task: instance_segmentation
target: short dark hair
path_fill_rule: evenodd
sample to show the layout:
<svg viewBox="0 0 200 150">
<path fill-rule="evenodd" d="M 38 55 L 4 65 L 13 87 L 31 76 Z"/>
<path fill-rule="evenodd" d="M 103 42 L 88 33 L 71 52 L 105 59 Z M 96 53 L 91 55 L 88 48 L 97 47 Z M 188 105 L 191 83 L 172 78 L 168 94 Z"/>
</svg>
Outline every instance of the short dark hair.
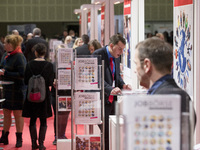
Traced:
<svg viewBox="0 0 200 150">
<path fill-rule="evenodd" d="M 149 58 L 151 62 L 159 72 L 171 71 L 171 69 L 173 61 L 173 50 L 172 46 L 168 43 L 156 37 L 151 37 L 153 38 L 149 38 L 141 42 L 136 45 L 136 49 L 138 50 L 138 56 L 140 60 L 141 64 L 142 64 L 145 58 Z"/>
<path fill-rule="evenodd" d="M 124 45 L 126 44 L 126 40 L 119 34 L 117 34 L 113 35 L 110 39 L 109 44 L 111 44 L 111 43 L 115 45 L 117 45 L 120 40 Z"/>
<path fill-rule="evenodd" d="M 45 56 L 46 52 L 47 52 L 47 48 L 45 44 L 41 43 L 37 43 L 39 44 L 34 45 L 32 49 L 33 53 L 35 50 L 38 54 L 38 57 Z"/>
<path fill-rule="evenodd" d="M 90 45 L 94 46 L 95 51 L 96 50 L 102 47 L 100 43 L 99 44 L 98 40 L 95 39 L 91 41 L 87 44 L 90 46 Z"/>
<path fill-rule="evenodd" d="M 88 44 L 89 40 L 89 36 L 85 34 L 82 35 L 82 40 L 84 44 Z"/>
</svg>

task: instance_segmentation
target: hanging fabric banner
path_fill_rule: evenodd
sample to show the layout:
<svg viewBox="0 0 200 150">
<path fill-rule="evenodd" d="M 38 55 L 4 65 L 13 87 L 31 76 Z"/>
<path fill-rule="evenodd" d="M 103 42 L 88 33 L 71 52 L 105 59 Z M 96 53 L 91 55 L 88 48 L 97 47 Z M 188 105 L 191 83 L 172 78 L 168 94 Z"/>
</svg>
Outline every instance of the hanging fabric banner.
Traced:
<svg viewBox="0 0 200 150">
<path fill-rule="evenodd" d="M 194 59 L 193 52 L 194 52 L 193 45 L 193 21 L 194 23 L 193 14 L 193 0 L 174 0 L 174 43 L 173 47 L 174 49 L 174 53 L 173 72 L 173 76 L 179 86 L 183 89 L 187 91 L 189 95 L 193 98 L 193 78 L 194 68 L 193 57 Z"/>
</svg>

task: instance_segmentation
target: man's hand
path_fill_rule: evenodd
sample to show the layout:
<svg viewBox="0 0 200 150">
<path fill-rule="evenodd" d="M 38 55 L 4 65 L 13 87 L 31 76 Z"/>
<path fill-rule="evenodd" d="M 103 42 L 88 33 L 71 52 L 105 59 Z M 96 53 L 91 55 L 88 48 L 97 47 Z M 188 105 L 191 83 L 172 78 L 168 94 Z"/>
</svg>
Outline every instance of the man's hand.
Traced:
<svg viewBox="0 0 200 150">
<path fill-rule="evenodd" d="M 122 93 L 120 88 L 116 87 L 111 91 L 111 93 L 109 94 L 114 95 L 118 95 Z"/>
<path fill-rule="evenodd" d="M 123 87 L 124 90 L 132 90 L 132 89 L 131 85 L 127 84 L 128 85 L 124 84 Z"/>
</svg>

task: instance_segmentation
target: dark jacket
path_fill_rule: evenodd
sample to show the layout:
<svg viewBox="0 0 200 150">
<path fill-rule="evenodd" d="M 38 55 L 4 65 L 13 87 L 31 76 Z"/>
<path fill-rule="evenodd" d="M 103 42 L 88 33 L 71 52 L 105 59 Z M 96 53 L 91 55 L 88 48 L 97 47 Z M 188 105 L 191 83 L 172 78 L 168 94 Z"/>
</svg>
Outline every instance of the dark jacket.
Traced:
<svg viewBox="0 0 200 150">
<path fill-rule="evenodd" d="M 81 46 L 76 48 L 76 54 L 79 55 L 91 55 L 89 49 L 88 44 L 84 44 Z"/>
<path fill-rule="evenodd" d="M 159 87 L 155 92 L 154 94 L 177 94 L 181 95 L 181 112 L 189 112 L 189 103 L 191 100 L 190 96 L 176 84 L 175 80 L 171 78 L 172 79 L 169 79 L 162 83 Z M 194 125 L 196 125 L 196 114 L 194 109 L 193 108 L 194 114 Z"/>
<path fill-rule="evenodd" d="M 25 97 L 26 87 L 24 83 L 24 76 L 26 64 L 26 60 L 23 54 L 24 53 L 19 53 L 12 55 L 10 55 L 6 60 L 5 58 L 7 54 L 7 51 L 3 56 L 1 62 L 0 68 L 4 68 L 5 69 L 4 76 L 2 76 L 3 80 L 6 81 L 13 81 L 14 83 L 15 84 L 7 85 L 3 85 L 4 93 L 4 94 L 6 101 L 3 102 L 3 108 L 9 109 L 12 110 L 22 110 L 23 105 Z"/>
<path fill-rule="evenodd" d="M 51 104 L 50 97 L 50 93 L 49 86 L 52 86 L 53 84 L 54 77 L 53 66 L 50 62 L 44 61 L 36 61 L 34 60 L 29 62 L 29 65 L 26 66 L 25 76 L 24 81 L 27 86 L 30 78 L 32 75 L 31 71 L 32 70 L 33 74 L 36 75 L 40 74 L 42 72 L 42 74 L 41 74 L 44 78 L 45 79 L 46 91 L 46 97 L 44 101 L 40 103 L 36 103 L 28 101 L 27 96 L 24 104 L 23 113 L 23 117 L 40 117 L 44 118 L 51 117 L 52 115 Z M 45 68 L 43 67 L 45 66 Z M 31 68 L 31 70 L 29 69 Z M 44 70 L 42 69 L 44 68 Z M 41 71 L 43 70 L 43 72 Z"/>
<path fill-rule="evenodd" d="M 49 59 L 49 52 L 48 43 L 43 39 L 39 37 L 34 37 L 33 39 L 29 39 L 26 44 L 26 46 L 24 54 L 27 60 L 27 62 L 28 62 L 36 58 L 34 52 L 32 50 L 33 46 L 39 43 L 42 43 L 46 45 L 47 49 L 47 51 L 45 57 L 46 60 Z"/>
<path fill-rule="evenodd" d="M 102 47 L 104 48 L 101 48 L 95 51 L 94 52 L 92 55 L 101 55 L 101 60 L 104 60 L 104 82 L 105 98 L 106 102 L 109 103 L 108 100 L 108 98 L 113 88 L 112 86 L 113 84 L 112 71 L 111 73 L 110 61 L 109 61 L 107 52 L 106 47 Z M 124 84 L 125 84 L 121 77 L 120 72 L 120 58 L 116 58 L 114 59 L 115 65 L 115 77 L 114 75 L 115 83 L 115 87 L 120 87 L 118 88 L 122 89 Z M 99 63 L 101 63 L 100 61 Z"/>
</svg>

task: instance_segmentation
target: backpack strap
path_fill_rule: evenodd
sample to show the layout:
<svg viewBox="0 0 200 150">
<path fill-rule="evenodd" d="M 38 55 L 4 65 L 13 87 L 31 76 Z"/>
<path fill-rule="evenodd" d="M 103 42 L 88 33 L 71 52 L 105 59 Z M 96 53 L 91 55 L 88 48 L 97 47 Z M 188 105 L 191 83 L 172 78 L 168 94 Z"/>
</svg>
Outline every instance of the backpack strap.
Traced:
<svg viewBox="0 0 200 150">
<path fill-rule="evenodd" d="M 30 64 L 29 62 L 28 65 L 32 74 L 33 75 L 34 75 L 31 69 Z"/>
</svg>

